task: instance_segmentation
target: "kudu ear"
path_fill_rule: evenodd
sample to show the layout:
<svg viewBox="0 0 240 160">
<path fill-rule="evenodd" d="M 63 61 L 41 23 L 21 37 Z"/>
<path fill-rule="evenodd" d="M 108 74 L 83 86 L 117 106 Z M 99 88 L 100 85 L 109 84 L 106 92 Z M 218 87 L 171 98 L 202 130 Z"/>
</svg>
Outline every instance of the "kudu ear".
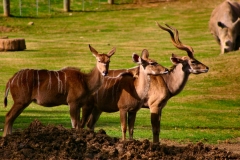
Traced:
<svg viewBox="0 0 240 160">
<path fill-rule="evenodd" d="M 142 60 L 140 56 L 135 53 L 134 52 L 132 56 L 133 62 L 140 64 Z"/>
<path fill-rule="evenodd" d="M 176 65 L 176 64 L 181 63 L 182 60 L 180 60 L 182 59 L 178 57 L 174 54 L 172 54 L 172 57 L 170 57 L 171 62 Z"/>
<path fill-rule="evenodd" d="M 99 54 L 98 53 L 89 43 L 89 48 L 92 53 L 95 57 Z"/>
<path fill-rule="evenodd" d="M 142 59 L 147 60 L 149 56 L 149 53 L 147 49 L 143 49 L 141 56 Z"/>
<path fill-rule="evenodd" d="M 108 52 L 107 56 L 110 57 L 116 52 L 116 48 L 115 47 L 110 51 Z"/>
</svg>

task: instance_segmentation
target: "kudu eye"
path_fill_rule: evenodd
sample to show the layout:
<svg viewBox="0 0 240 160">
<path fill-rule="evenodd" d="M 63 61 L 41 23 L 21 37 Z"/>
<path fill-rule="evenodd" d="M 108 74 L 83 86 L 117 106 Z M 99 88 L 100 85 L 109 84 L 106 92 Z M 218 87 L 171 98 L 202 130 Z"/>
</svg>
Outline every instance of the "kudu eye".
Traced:
<svg viewBox="0 0 240 160">
<path fill-rule="evenodd" d="M 197 62 L 198 61 L 191 61 L 191 64 L 195 64 L 196 66 Z"/>
<path fill-rule="evenodd" d="M 157 65 L 157 62 L 152 62 L 149 64 L 153 66 Z"/>
<path fill-rule="evenodd" d="M 195 63 L 191 63 L 192 66 L 197 66 L 197 64 Z"/>
</svg>

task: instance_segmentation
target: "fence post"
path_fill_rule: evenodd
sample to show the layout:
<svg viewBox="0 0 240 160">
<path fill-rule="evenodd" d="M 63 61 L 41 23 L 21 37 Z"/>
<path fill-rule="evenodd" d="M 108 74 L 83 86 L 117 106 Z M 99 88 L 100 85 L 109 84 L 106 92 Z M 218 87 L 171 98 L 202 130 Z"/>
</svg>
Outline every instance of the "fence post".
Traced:
<svg viewBox="0 0 240 160">
<path fill-rule="evenodd" d="M 114 0 L 108 0 L 109 5 L 110 4 L 114 4 Z"/>
<path fill-rule="evenodd" d="M 4 16 L 9 17 L 10 15 L 10 0 L 3 0 Z"/>
<path fill-rule="evenodd" d="M 63 0 L 64 6 L 64 10 L 65 12 L 69 12 L 70 10 L 70 0 Z"/>
</svg>

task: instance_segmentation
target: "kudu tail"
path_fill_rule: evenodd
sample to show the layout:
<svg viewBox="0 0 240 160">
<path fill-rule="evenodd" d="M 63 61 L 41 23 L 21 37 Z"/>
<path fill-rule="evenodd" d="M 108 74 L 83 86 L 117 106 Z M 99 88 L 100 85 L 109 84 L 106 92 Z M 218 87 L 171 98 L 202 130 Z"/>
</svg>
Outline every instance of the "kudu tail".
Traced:
<svg viewBox="0 0 240 160">
<path fill-rule="evenodd" d="M 5 91 L 4 103 L 4 107 L 7 107 L 7 98 L 10 88 L 10 87 L 9 83 L 7 83 Z"/>
</svg>

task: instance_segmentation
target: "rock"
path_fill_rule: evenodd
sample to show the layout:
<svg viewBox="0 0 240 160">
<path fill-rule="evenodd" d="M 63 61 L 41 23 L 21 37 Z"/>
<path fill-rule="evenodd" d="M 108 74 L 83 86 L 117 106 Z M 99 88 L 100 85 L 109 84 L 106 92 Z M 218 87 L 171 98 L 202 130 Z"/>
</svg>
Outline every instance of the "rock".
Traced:
<svg viewBox="0 0 240 160">
<path fill-rule="evenodd" d="M 29 22 L 28 25 L 34 25 L 34 22 Z"/>
</svg>

